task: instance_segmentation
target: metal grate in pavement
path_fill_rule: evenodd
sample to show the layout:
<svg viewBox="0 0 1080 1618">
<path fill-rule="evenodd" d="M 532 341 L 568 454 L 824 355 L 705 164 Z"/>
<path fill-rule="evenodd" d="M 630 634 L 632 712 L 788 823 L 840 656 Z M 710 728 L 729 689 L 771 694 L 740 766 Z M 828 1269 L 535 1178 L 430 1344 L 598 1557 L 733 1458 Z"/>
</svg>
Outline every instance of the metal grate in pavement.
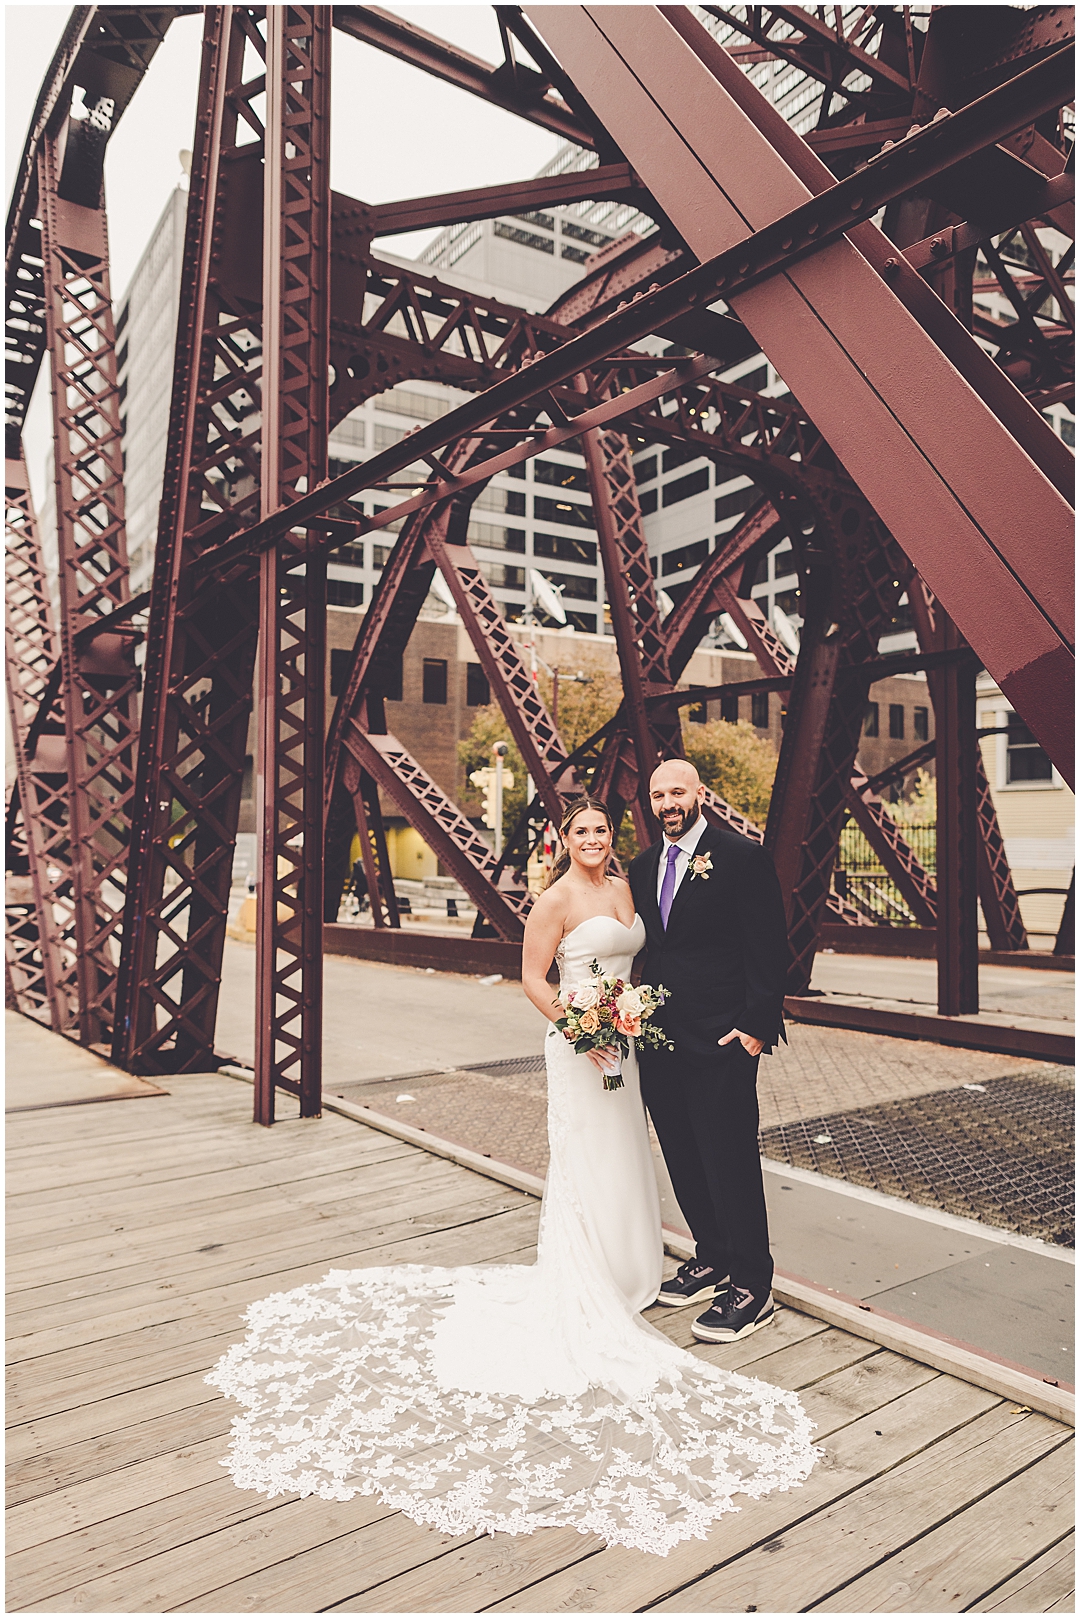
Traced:
<svg viewBox="0 0 1080 1618">
<path fill-rule="evenodd" d="M 1071 1069 L 1043 1069 L 1037 1074 L 1019 1075 L 785 1124 L 761 1131 L 761 1151 L 769 1158 L 1064 1246 L 1074 1245 L 1074 1094 Z"/>
<path fill-rule="evenodd" d="M 483 1073 L 492 1077 L 498 1077 L 510 1075 L 533 1075 L 546 1076 L 546 1057 L 542 1054 L 492 1061 L 477 1062 L 469 1065 L 469 1070 Z"/>
</svg>

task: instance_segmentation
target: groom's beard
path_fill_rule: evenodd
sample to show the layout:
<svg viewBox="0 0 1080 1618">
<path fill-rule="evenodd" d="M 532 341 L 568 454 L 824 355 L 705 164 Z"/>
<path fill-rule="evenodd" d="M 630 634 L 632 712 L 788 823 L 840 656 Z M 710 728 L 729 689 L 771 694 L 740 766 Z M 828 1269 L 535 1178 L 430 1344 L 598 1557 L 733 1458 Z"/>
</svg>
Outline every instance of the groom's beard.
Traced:
<svg viewBox="0 0 1080 1618">
<path fill-rule="evenodd" d="M 665 835 L 672 842 L 678 841 L 692 826 L 700 816 L 700 802 L 696 798 L 689 809 L 673 809 L 662 812 L 661 821 Z"/>
</svg>

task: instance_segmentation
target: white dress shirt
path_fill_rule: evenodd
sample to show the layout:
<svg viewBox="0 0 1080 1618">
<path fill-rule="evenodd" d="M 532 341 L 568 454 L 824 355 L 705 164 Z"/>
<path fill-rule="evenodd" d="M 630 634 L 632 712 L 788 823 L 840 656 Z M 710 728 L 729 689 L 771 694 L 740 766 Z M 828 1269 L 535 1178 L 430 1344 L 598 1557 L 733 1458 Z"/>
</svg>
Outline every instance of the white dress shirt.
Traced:
<svg viewBox="0 0 1080 1618">
<path fill-rule="evenodd" d="M 706 828 L 704 816 L 700 812 L 693 825 L 678 839 L 673 842 L 664 836 L 660 856 L 657 880 L 657 899 L 659 903 L 667 867 L 668 851 L 671 846 L 677 847 L 680 851 L 675 863 L 675 887 L 672 898 L 677 891 L 685 875 L 698 843 Z"/>
</svg>

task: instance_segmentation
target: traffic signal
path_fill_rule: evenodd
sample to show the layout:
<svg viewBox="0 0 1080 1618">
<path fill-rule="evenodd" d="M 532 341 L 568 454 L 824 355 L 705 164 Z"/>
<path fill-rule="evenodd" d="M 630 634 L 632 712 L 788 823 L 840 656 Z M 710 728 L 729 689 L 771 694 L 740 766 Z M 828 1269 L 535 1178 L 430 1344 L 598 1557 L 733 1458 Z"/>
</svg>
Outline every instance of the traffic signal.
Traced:
<svg viewBox="0 0 1080 1618">
<path fill-rule="evenodd" d="M 470 782 L 482 790 L 484 807 L 481 822 L 490 829 L 497 830 L 501 807 L 496 800 L 496 768 L 485 767 L 472 772 L 469 777 Z M 514 772 L 503 769 L 501 773 L 501 785 L 503 792 L 514 787 Z"/>
<path fill-rule="evenodd" d="M 470 774 L 470 781 L 482 791 L 484 807 L 482 817 L 483 824 L 493 830 L 495 826 L 495 770 L 491 768 L 480 768 Z"/>
</svg>

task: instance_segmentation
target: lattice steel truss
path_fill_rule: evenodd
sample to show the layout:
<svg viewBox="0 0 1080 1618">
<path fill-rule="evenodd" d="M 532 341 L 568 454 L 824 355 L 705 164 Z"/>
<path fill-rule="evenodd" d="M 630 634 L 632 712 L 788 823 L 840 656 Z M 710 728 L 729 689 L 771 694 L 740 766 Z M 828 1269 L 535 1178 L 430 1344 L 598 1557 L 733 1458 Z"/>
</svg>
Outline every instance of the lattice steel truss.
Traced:
<svg viewBox="0 0 1080 1618">
<path fill-rule="evenodd" d="M 1072 234 L 1069 100 L 1074 13 L 1066 7 L 941 7 L 920 28 L 908 8 L 708 7 L 725 46 L 683 7 L 498 7 L 505 62 L 491 67 L 373 7 L 206 7 L 165 482 L 143 663 L 124 550 L 122 465 L 102 176 L 108 138 L 178 8 L 77 7 L 42 88 L 16 184 L 8 225 L 7 657 L 15 775 L 8 797 L 8 996 L 20 1008 L 144 1073 L 199 1070 L 211 1062 L 249 716 L 256 702 L 260 825 L 256 1119 L 272 1123 L 279 1089 L 314 1116 L 320 1103 L 321 920 L 334 919 L 356 833 L 376 927 L 400 926 L 379 800 L 393 802 L 477 904 L 479 930 L 519 940 L 530 903 L 523 866 L 568 799 L 588 786 L 652 838 L 647 779 L 657 759 L 682 753 L 681 706 L 717 694 L 678 689 L 690 656 L 718 612 L 731 615 L 762 673 L 737 689 L 781 692 L 786 722 L 768 824 L 761 829 L 710 793 L 708 816 L 770 846 L 788 903 L 792 991 L 807 987 L 823 920 L 867 921 L 831 887 L 841 824 L 854 816 L 919 924 L 936 930 L 942 1010 L 977 1008 L 977 902 L 995 950 L 1027 945 L 974 728 L 974 671 L 981 661 L 1064 774 L 1071 772 L 1071 457 L 1039 411 L 1072 395 L 1071 255 L 1047 248 L 1041 226 Z M 465 540 L 471 504 L 492 475 L 558 444 L 577 446 L 586 463 L 624 696 L 617 715 L 569 753 Z M 329 192 L 331 27 L 579 144 L 593 165 L 538 180 L 377 205 Z M 500 858 L 387 727 L 385 694 L 437 570 L 443 577 L 537 792 Z M 659 230 L 606 247 L 553 309 L 539 316 L 377 256 L 372 243 L 398 232 L 607 197 L 633 203 Z M 643 444 L 681 444 L 755 484 L 754 504 L 662 620 L 633 474 L 632 453 Z M 940 804 L 936 879 L 906 844 L 855 756 L 869 684 L 899 667 L 927 670 L 937 737 L 903 764 L 937 758 Z M 396 446 L 328 481 L 327 433 L 356 406 L 403 379 L 449 382 L 473 397 Z M 398 535 L 361 627 L 324 744 L 326 560 L 341 544 L 392 524 Z M 52 361 L 57 493 L 57 617 L 22 460 L 21 427 L 45 352 Z M 754 568 L 783 535 L 791 540 L 805 620 L 796 659 L 749 596 Z M 821 86 L 816 127 L 800 140 L 741 69 L 774 58 Z M 428 483 L 378 514 L 362 516 L 351 497 L 423 461 Z M 761 348 L 792 390 L 768 399 L 718 374 Z M 920 650 L 890 660 L 877 650 L 906 590 Z M 992 282 L 1014 318 L 995 322 L 972 299 Z"/>
</svg>

